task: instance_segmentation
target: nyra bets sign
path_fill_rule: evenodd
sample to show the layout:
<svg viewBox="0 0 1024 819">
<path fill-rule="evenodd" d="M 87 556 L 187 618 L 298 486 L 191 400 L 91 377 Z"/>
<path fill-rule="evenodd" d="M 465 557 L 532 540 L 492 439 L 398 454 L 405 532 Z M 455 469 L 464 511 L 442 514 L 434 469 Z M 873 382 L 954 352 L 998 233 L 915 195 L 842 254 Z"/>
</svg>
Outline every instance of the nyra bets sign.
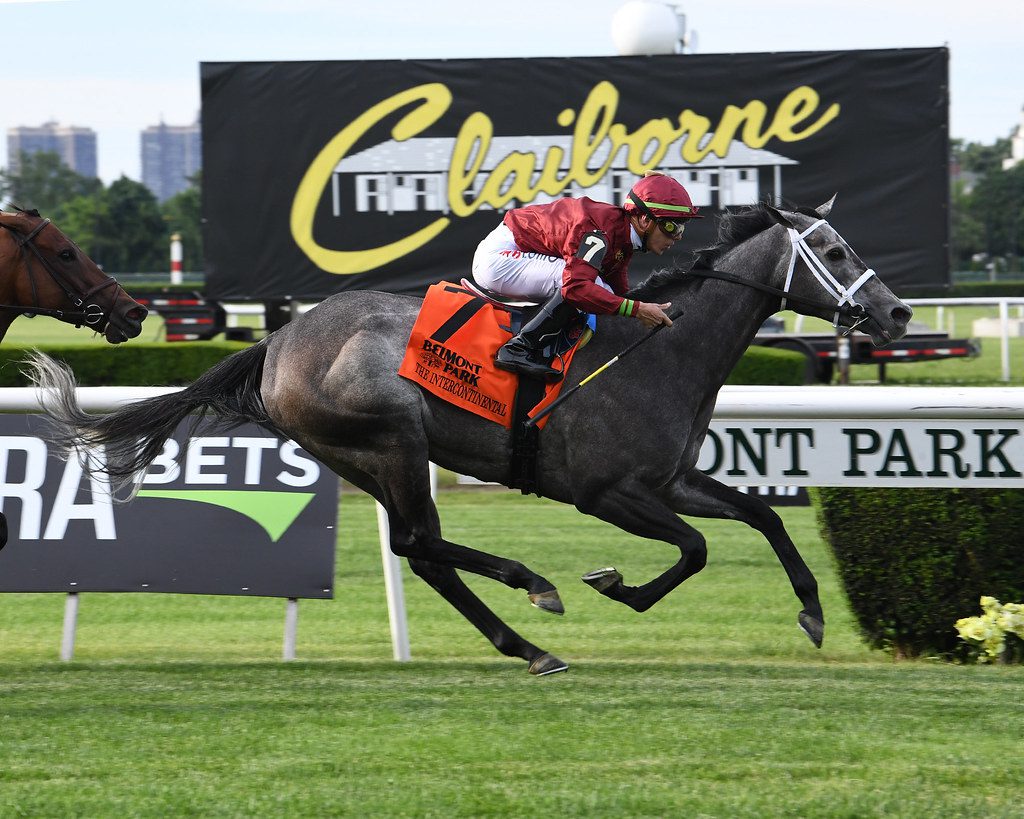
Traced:
<svg viewBox="0 0 1024 819">
<path fill-rule="evenodd" d="M 9 542 L 0 553 L 0 591 L 148 591 L 301 597 L 332 597 L 338 490 L 338 478 L 291 441 L 283 441 L 250 424 L 227 432 L 191 432 L 185 423 L 148 470 L 135 499 L 124 503 L 112 499 L 108 483 L 101 477 L 87 477 L 78 458 L 65 461 L 50 452 L 45 436 L 46 419 L 29 415 L 0 415 L 0 508 L 8 518 Z"/>
</svg>

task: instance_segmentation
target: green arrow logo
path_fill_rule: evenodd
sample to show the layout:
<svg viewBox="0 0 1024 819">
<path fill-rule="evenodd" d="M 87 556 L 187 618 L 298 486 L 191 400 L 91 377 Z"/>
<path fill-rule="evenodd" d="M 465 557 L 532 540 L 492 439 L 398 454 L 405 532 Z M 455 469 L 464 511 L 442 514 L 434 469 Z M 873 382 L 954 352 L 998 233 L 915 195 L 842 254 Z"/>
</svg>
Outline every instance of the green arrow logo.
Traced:
<svg viewBox="0 0 1024 819">
<path fill-rule="evenodd" d="M 210 504 L 230 509 L 251 519 L 266 531 L 272 542 L 277 541 L 314 497 L 314 493 L 261 491 L 205 490 L 140 490 L 137 497 L 147 497 L 173 499 Z"/>
</svg>

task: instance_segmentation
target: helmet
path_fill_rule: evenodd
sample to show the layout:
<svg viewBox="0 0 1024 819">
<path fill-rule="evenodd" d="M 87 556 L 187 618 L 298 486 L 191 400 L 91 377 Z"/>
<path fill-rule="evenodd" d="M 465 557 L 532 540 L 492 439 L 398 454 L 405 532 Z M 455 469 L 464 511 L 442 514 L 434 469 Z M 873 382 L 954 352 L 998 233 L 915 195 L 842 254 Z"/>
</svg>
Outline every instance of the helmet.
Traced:
<svg viewBox="0 0 1024 819">
<path fill-rule="evenodd" d="M 624 205 L 625 209 L 638 211 L 643 215 L 655 218 L 664 218 L 676 220 L 704 217 L 698 214 L 698 208 L 693 206 L 690 196 L 682 185 L 672 177 L 656 172 L 649 172 L 645 177 L 634 184 Z"/>
</svg>

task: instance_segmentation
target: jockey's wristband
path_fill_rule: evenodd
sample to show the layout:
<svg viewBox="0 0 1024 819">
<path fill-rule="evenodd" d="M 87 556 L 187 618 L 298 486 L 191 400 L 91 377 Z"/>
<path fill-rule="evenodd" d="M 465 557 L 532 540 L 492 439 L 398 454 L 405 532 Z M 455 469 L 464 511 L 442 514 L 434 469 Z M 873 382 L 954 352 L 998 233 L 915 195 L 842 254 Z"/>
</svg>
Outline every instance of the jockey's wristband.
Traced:
<svg viewBox="0 0 1024 819">
<path fill-rule="evenodd" d="M 630 299 L 623 299 L 617 311 L 616 311 L 618 315 L 631 317 L 636 315 L 640 303 Z"/>
</svg>

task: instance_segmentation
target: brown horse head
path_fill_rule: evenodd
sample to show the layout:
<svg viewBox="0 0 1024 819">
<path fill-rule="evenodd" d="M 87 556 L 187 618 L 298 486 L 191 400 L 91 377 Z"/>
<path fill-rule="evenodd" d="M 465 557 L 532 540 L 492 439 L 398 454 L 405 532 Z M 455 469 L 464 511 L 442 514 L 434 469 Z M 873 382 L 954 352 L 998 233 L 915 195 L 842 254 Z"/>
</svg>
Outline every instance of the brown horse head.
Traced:
<svg viewBox="0 0 1024 819">
<path fill-rule="evenodd" d="M 20 314 L 47 315 L 77 326 L 86 326 L 103 335 L 113 345 L 139 335 L 147 310 L 127 294 L 116 281 L 101 270 L 82 250 L 47 219 L 42 218 L 37 211 L 17 209 L 12 213 L 0 213 L 0 340 L 14 319 Z"/>
</svg>

